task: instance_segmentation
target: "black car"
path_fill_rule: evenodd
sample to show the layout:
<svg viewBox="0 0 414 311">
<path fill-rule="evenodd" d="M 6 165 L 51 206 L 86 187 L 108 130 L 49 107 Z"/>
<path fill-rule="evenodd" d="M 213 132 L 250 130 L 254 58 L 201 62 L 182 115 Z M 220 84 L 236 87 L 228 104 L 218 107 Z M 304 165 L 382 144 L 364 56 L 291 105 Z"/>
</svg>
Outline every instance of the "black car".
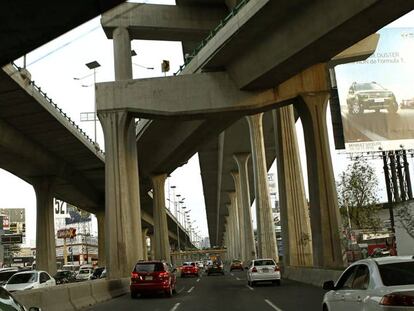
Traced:
<svg viewBox="0 0 414 311">
<path fill-rule="evenodd" d="M 378 112 L 382 109 L 387 109 L 389 113 L 396 113 L 399 107 L 394 94 L 392 91 L 388 90 L 376 82 L 372 82 L 360 83 L 355 82 L 350 86 L 347 97 L 347 102 L 348 110 L 350 114 L 362 114 L 366 110 L 374 110 Z"/>
<path fill-rule="evenodd" d="M 219 274 L 224 275 L 224 270 L 223 263 L 220 261 L 214 261 L 212 264 L 207 267 L 207 271 L 206 272 L 208 276 L 212 274 Z"/>
<path fill-rule="evenodd" d="M 63 284 L 67 283 L 76 282 L 76 277 L 75 279 L 76 273 L 72 271 L 62 270 L 63 271 L 58 271 L 54 276 L 55 281 L 56 279 L 56 284 Z"/>
<path fill-rule="evenodd" d="M 105 269 L 105 267 L 98 267 L 97 269 L 96 267 L 91 277 L 89 278 L 92 280 L 101 278 L 102 274 Z"/>
<path fill-rule="evenodd" d="M 14 298 L 8 291 L 1 287 L 0 288 L 0 310 L 15 311 L 29 310 L 30 311 L 40 311 L 40 308 L 34 307 L 27 308 L 25 307 L 16 300 Z"/>
</svg>

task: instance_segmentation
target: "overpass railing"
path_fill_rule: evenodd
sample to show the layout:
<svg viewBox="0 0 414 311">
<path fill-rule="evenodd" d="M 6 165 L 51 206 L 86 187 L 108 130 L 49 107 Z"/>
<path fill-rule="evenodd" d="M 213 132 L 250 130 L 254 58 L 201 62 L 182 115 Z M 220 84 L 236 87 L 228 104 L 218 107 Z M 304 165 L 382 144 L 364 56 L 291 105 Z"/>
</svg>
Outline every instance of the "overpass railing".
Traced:
<svg viewBox="0 0 414 311">
<path fill-rule="evenodd" d="M 200 51 L 230 20 L 239 12 L 241 8 L 245 6 L 250 0 L 243 0 L 238 3 L 226 17 L 220 21 L 220 22 L 215 28 L 211 30 L 208 36 L 200 42 L 200 43 L 189 55 L 185 57 L 184 64 L 179 67 L 179 70 L 173 75 L 177 75 L 180 74 L 185 67 L 192 61 Z"/>
<path fill-rule="evenodd" d="M 47 96 L 47 93 L 43 92 L 40 86 L 36 85 L 34 80 L 30 80 L 30 85 L 32 85 L 35 90 L 45 98 L 48 103 L 58 111 L 61 115 L 63 117 L 80 133 L 86 138 L 86 140 L 90 142 L 98 153 L 105 154 L 93 140 L 69 117 L 51 98 Z M 23 68 L 18 66 L 18 65 L 13 62 L 11 62 L 14 68 L 20 72 L 24 69 Z"/>
</svg>

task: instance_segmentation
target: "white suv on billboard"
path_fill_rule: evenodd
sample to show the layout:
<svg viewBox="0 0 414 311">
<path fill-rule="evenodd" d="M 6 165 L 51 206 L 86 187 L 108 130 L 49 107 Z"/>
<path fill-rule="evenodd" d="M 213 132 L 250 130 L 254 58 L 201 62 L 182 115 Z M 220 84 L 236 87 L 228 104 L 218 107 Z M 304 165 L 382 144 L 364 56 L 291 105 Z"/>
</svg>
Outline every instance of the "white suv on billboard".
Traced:
<svg viewBox="0 0 414 311">
<path fill-rule="evenodd" d="M 350 114 L 360 114 L 364 113 L 364 110 L 374 110 L 378 112 L 382 109 L 387 109 L 391 113 L 396 113 L 398 109 L 398 104 L 395 97 L 394 93 L 381 86 L 381 85 L 375 82 L 371 82 L 361 83 L 354 82 L 350 87 L 348 92 L 347 99 L 347 104 L 348 110 Z"/>
</svg>

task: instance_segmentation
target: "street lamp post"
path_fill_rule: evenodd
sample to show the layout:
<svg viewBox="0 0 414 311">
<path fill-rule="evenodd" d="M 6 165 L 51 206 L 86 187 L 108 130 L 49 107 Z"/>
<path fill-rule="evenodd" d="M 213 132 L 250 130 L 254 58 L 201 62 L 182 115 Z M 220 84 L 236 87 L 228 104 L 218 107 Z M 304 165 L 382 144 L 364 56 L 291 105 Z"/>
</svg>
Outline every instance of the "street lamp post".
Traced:
<svg viewBox="0 0 414 311">
<path fill-rule="evenodd" d="M 94 137 L 95 145 L 97 142 L 97 124 L 96 120 L 97 118 L 96 113 L 97 115 L 96 99 L 96 95 L 94 90 Z M 94 84 L 95 86 L 96 82 L 96 69 L 101 66 L 100 65 L 97 61 L 93 61 L 91 62 L 86 64 L 86 65 L 89 69 L 93 70 Z"/>
</svg>

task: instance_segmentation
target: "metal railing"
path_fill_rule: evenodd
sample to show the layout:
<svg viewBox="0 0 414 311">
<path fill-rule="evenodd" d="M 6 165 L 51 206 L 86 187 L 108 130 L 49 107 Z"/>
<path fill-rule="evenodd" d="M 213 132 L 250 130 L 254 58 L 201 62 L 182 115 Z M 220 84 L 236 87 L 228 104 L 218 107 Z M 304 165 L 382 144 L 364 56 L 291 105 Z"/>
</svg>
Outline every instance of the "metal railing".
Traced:
<svg viewBox="0 0 414 311">
<path fill-rule="evenodd" d="M 36 85 L 34 80 L 30 80 L 30 85 L 32 85 L 35 90 L 46 99 L 46 101 L 60 113 L 69 123 L 69 124 L 85 137 L 87 141 L 89 141 L 93 146 L 94 150 L 99 153 L 103 155 L 105 155 L 104 151 L 100 149 L 98 145 L 76 124 L 59 106 L 49 97 L 48 98 L 47 93 L 43 92 L 41 88 L 37 85 Z M 18 65 L 13 62 L 11 64 L 20 72 L 21 72 L 23 68 L 19 67 Z"/>
<path fill-rule="evenodd" d="M 174 76 L 180 74 L 185 67 L 193 60 L 203 47 L 205 47 L 210 40 L 239 12 L 242 7 L 247 4 L 250 0 L 241 0 L 224 19 L 222 19 L 218 25 L 213 29 L 212 29 L 207 37 L 201 41 L 199 45 L 187 56 L 185 57 L 184 64 L 179 67 L 178 71 L 174 73 Z"/>
</svg>

